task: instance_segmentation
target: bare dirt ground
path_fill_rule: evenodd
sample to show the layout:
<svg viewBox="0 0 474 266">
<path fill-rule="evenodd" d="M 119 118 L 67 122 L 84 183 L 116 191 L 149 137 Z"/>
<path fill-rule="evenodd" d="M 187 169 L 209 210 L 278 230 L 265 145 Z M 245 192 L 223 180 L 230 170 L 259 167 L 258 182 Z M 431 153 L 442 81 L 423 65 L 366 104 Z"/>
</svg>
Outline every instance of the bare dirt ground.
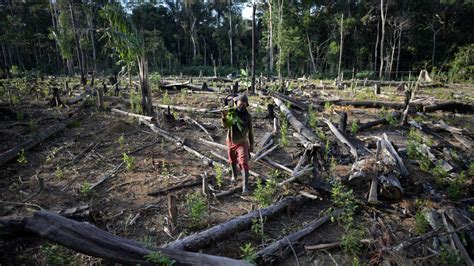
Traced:
<svg viewBox="0 0 474 266">
<path fill-rule="evenodd" d="M 80 119 L 16 159 L 0 167 L 0 215 L 4 220 L 28 216 L 40 208 L 60 212 L 75 219 L 89 221 L 102 229 L 123 237 L 136 240 L 147 245 L 159 246 L 226 221 L 260 207 L 253 194 L 243 198 L 237 193 L 217 199 L 209 197 L 204 217 L 197 223 L 191 221 L 186 200 L 188 195 L 201 190 L 201 184 L 175 191 L 178 201 L 178 233 L 173 236 L 165 232 L 167 209 L 167 195 L 152 197 L 148 193 L 190 180 L 199 180 L 204 173 L 214 178 L 216 169 L 142 125 L 136 119 L 97 109 L 93 96 L 77 111 L 79 104 L 72 105 L 68 108 L 46 108 L 47 96 L 35 96 L 26 90 L 19 93 L 20 102 L 11 108 L 5 107 L 0 114 L 0 153 L 23 142 L 73 112 L 80 112 Z M 288 257 L 275 263 L 283 265 L 311 265 L 352 264 L 358 261 L 365 264 L 387 263 L 405 265 L 436 265 L 441 255 L 433 250 L 429 240 L 398 252 L 385 252 L 381 250 L 418 235 L 416 216 L 428 207 L 437 210 L 454 207 L 472 220 L 473 173 L 472 150 L 463 145 L 447 131 L 438 131 L 433 135 L 421 134 L 431 140 L 431 149 L 436 157 L 448 161 L 454 168 L 446 178 L 453 181 L 459 173 L 464 172 L 465 178 L 460 189 L 461 196 L 455 200 L 448 198 L 449 182 L 439 187 L 432 172 L 420 170 L 417 160 L 409 159 L 406 152 L 409 127 L 392 123 L 357 132 L 356 125 L 383 117 L 392 110 L 327 105 L 315 110 L 318 118 L 326 117 L 337 124 L 341 110 L 348 113 L 348 137 L 358 144 L 358 148 L 374 152 L 376 139 L 385 133 L 397 149 L 411 174 L 399 180 L 405 191 L 402 199 L 393 201 L 382 199 L 380 204 L 375 206 L 365 205 L 369 184 L 352 188 L 359 207 L 354 222 L 371 242 L 354 255 L 341 248 L 306 251 L 303 246 L 340 241 L 345 232 L 338 221 L 328 223 L 292 245 L 293 250 Z M 296 231 L 323 215 L 334 204 L 330 196 L 308 186 L 313 177 L 309 174 L 301 177 L 298 181 L 278 188 L 272 196 L 273 201 L 304 191 L 321 197 L 291 211 L 265 221 L 263 238 L 251 230 L 239 232 L 227 239 L 214 243 L 200 251 L 204 253 L 241 259 L 243 246 L 248 243 L 257 251 L 288 234 Z M 78 253 L 45 241 L 24 236 L 11 239 L 0 239 L 0 264 L 109 264 L 103 260 Z M 187 115 L 201 123 L 218 143 L 225 144 L 225 130 L 221 127 L 218 115 L 173 111 L 174 122 L 158 122 L 161 128 L 184 140 L 187 145 L 221 163 L 226 163 L 211 152 L 226 156 L 226 151 L 204 145 L 198 138 L 209 138 L 200 128 L 184 119 Z M 358 88 L 354 91 L 330 89 L 309 89 L 296 82 L 290 94 L 293 98 L 311 104 L 324 99 L 343 99 L 403 102 L 403 93 L 397 92 L 396 87 L 382 87 L 382 95 L 374 95 L 372 88 Z M 330 132 L 323 122 L 319 122 L 317 127 L 327 136 L 326 160 L 317 177 L 328 182 L 332 180 L 347 180 L 354 162 L 347 150 Z M 171 89 L 166 92 L 155 88 L 154 102 L 203 108 L 219 108 L 221 100 L 226 94 L 201 94 Z M 437 112 L 423 115 L 412 114 L 411 118 L 431 126 L 442 120 L 449 126 L 462 129 L 464 138 L 472 139 L 474 135 L 474 115 Z M 455 88 L 426 88 L 417 93 L 418 101 L 453 100 L 474 104 L 474 90 L 472 86 Z M 279 148 L 267 156 L 273 160 L 293 170 L 304 150 L 293 135 L 293 129 L 288 126 L 288 145 Z M 266 117 L 266 109 L 251 107 L 257 144 L 273 125 Z M 288 174 L 264 165 L 252 162 L 251 167 L 255 172 L 276 179 L 278 183 L 289 178 Z M 117 168 L 124 160 L 124 152 L 134 158 L 134 169 L 121 168 L 112 176 L 94 188 L 89 188 L 102 177 Z M 134 112 L 127 103 L 127 90 L 122 97 L 106 97 L 106 106 Z M 271 98 L 252 96 L 249 101 L 264 107 L 271 102 Z M 293 108 L 294 115 L 303 123 L 308 124 L 309 113 Z M 229 182 L 229 174 L 225 174 L 222 186 L 216 189 L 224 191 L 234 186 Z M 472 257 L 473 240 L 463 235 L 464 244 Z M 256 179 L 251 177 L 252 191 L 256 191 Z"/>
</svg>

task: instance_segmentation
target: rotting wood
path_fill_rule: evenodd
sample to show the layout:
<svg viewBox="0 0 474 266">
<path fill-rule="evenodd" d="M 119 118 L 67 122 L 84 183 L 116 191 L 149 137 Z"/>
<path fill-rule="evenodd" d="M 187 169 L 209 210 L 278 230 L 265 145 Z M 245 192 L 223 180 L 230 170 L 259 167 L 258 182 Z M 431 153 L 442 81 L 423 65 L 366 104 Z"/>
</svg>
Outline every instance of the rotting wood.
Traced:
<svg viewBox="0 0 474 266">
<path fill-rule="evenodd" d="M 286 210 L 288 206 L 292 206 L 299 205 L 309 200 L 299 194 L 298 196 L 293 196 L 287 197 L 280 201 L 275 203 L 269 207 L 253 211 L 245 215 L 236 217 L 232 219 L 203 231 L 184 238 L 179 240 L 174 241 L 163 246 L 164 248 L 184 250 L 198 250 L 208 245 L 213 242 L 219 241 L 237 232 L 250 228 L 253 219 L 261 217 L 271 217 L 280 213 Z"/>
<path fill-rule="evenodd" d="M 85 222 L 78 222 L 47 211 L 39 211 L 34 214 L 32 218 L 27 218 L 24 228 L 26 231 L 34 233 L 51 241 L 67 247 L 84 254 L 105 259 L 112 262 L 135 265 L 137 264 L 146 265 L 153 265 L 144 257 L 153 252 L 158 252 L 174 260 L 179 264 L 188 265 L 249 265 L 248 263 L 228 258 L 199 253 L 199 254 L 172 249 L 159 248 L 147 249 L 140 243 L 114 235 L 108 232 L 104 231 L 89 223 Z"/>
<path fill-rule="evenodd" d="M 34 136 L 30 139 L 0 154 L 0 165 L 2 165 L 17 157 L 19 153 L 23 150 L 23 151 L 27 151 L 32 148 L 44 141 L 53 135 L 65 129 L 67 125 L 74 122 L 78 120 L 78 116 L 74 116 L 69 119 L 60 122 L 39 132 Z"/>
<path fill-rule="evenodd" d="M 459 251 L 461 256 L 464 260 L 467 266 L 468 265 L 474 265 L 474 264 L 469 254 L 466 250 L 464 246 L 456 232 L 453 232 L 452 236 L 456 247 Z M 449 231 L 453 231 L 453 229 L 449 222 L 446 224 L 448 232 Z M 443 216 L 446 214 L 442 213 Z"/>
<path fill-rule="evenodd" d="M 385 140 L 384 145 L 388 150 L 392 157 L 395 159 L 400 170 L 400 173 L 404 176 L 409 176 L 409 172 L 403 162 L 403 161 L 398 154 L 395 149 L 390 142 L 386 133 L 383 133 L 383 139 Z"/>
<path fill-rule="evenodd" d="M 259 161 L 261 159 L 272 152 L 273 151 L 279 147 L 279 144 L 277 144 L 275 145 L 259 155 L 253 159 L 255 162 Z"/>
<path fill-rule="evenodd" d="M 377 119 L 369 122 L 358 125 L 357 132 L 363 131 L 374 127 L 379 125 L 388 124 L 389 122 L 389 120 L 385 117 L 383 118 Z M 392 116 L 394 120 L 398 120 L 400 116 L 400 113 L 398 112 L 392 112 L 391 115 Z"/>
<path fill-rule="evenodd" d="M 306 138 L 312 143 L 316 143 L 319 141 L 318 140 L 315 134 L 301 123 L 292 113 L 285 105 L 280 99 L 273 97 L 273 99 L 276 105 L 279 106 L 280 110 L 288 121 L 296 131 L 297 132 Z"/>
<path fill-rule="evenodd" d="M 327 222 L 330 221 L 331 217 L 336 217 L 342 214 L 343 209 L 339 209 L 332 212 L 331 215 L 325 215 L 315 220 L 307 225 L 302 229 L 289 235 L 282 238 L 261 250 L 257 252 L 257 261 L 261 264 L 269 264 L 284 258 L 288 255 L 289 251 L 287 248 L 290 243 L 299 241 L 302 238 L 308 235 Z"/>
<path fill-rule="evenodd" d="M 176 229 L 178 215 L 177 208 L 176 200 L 177 200 L 176 196 L 173 194 L 169 194 L 167 195 L 168 211 L 168 217 L 167 215 L 168 220 L 169 230 L 173 236 Z"/>
<path fill-rule="evenodd" d="M 153 121 L 153 117 L 150 116 L 146 116 L 133 113 L 124 111 L 118 109 L 112 108 L 111 111 L 115 113 L 116 113 L 133 117 L 148 121 L 149 122 Z"/>
<path fill-rule="evenodd" d="M 309 107 L 307 104 L 302 103 L 299 101 L 284 94 L 276 92 L 271 92 L 270 95 L 271 96 L 279 99 L 288 103 L 292 106 L 294 106 L 301 110 L 306 111 L 310 108 Z"/>
<path fill-rule="evenodd" d="M 211 141 L 214 141 L 213 137 L 211 135 L 206 129 L 206 128 L 197 121 L 193 119 L 188 116 L 185 116 L 185 120 L 186 120 L 190 121 L 196 125 L 204 131 Z"/>
<path fill-rule="evenodd" d="M 168 105 L 161 104 L 157 104 L 153 107 L 164 109 L 168 109 L 181 111 L 199 113 L 213 114 L 217 114 L 221 111 L 219 110 L 213 110 L 204 108 L 200 108 L 184 106 Z"/>
<path fill-rule="evenodd" d="M 200 178 L 197 178 L 193 180 L 188 180 L 182 183 L 168 187 L 164 188 L 151 192 L 147 193 L 148 196 L 159 196 L 164 195 L 171 192 L 184 188 L 186 188 L 199 185 L 203 182 L 202 181 Z"/>
<path fill-rule="evenodd" d="M 353 145 L 329 120 L 325 119 L 322 120 L 328 125 L 328 126 L 331 131 L 334 135 L 341 143 L 345 144 L 349 147 L 350 151 L 350 152 L 357 162 L 358 156 L 357 151 L 355 147 Z"/>
<path fill-rule="evenodd" d="M 474 105 L 465 103 L 452 101 L 447 101 L 449 102 L 443 102 L 430 105 L 427 105 L 423 106 L 423 112 L 427 112 L 444 111 L 459 113 L 474 114 Z"/>
<path fill-rule="evenodd" d="M 333 248 L 340 247 L 342 243 L 341 241 L 335 241 L 337 242 L 319 244 L 317 245 L 313 245 L 311 246 L 305 245 L 305 250 L 315 250 L 328 249 Z M 360 243 L 369 244 L 374 242 L 373 240 L 367 239 L 362 239 L 361 238 Z"/>
</svg>

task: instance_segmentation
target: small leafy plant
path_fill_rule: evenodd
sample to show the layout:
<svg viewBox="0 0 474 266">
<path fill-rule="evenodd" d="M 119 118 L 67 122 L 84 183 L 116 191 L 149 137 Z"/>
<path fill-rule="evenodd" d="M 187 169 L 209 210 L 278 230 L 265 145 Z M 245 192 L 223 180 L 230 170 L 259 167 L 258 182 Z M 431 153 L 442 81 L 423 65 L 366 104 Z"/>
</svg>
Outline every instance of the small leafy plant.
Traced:
<svg viewBox="0 0 474 266">
<path fill-rule="evenodd" d="M 45 259 L 45 264 L 50 265 L 68 265 L 72 263 L 72 258 L 70 250 L 58 245 L 52 244 L 47 243 L 40 246 L 40 250 Z"/>
<path fill-rule="evenodd" d="M 152 263 L 156 265 L 170 266 L 174 264 L 176 261 L 163 254 L 159 251 L 152 251 L 144 257 L 147 261 Z"/>
<path fill-rule="evenodd" d="M 420 235 L 426 232 L 429 228 L 429 224 L 422 212 L 417 212 L 415 216 L 415 224 L 414 222 L 415 230 L 416 234 Z"/>
<path fill-rule="evenodd" d="M 199 225 L 199 224 L 202 220 L 206 214 L 207 206 L 207 201 L 206 197 L 199 192 L 194 192 L 196 193 L 188 194 L 186 197 L 186 203 L 189 217 L 193 225 Z"/>
<path fill-rule="evenodd" d="M 264 227 L 264 226 L 266 219 L 261 218 L 263 217 L 257 217 L 259 218 L 252 219 L 252 221 L 251 232 L 256 236 L 263 240 L 265 238 Z"/>
<path fill-rule="evenodd" d="M 253 264 L 257 263 L 255 261 L 257 257 L 256 251 L 255 250 L 252 246 L 251 243 L 247 243 L 239 249 L 242 251 L 242 259 L 252 264 Z"/>
<path fill-rule="evenodd" d="M 21 149 L 21 150 L 18 155 L 17 162 L 24 165 L 27 164 L 28 161 L 27 160 L 24 149 Z"/>
<path fill-rule="evenodd" d="M 236 108 L 233 108 L 233 107 L 229 109 L 226 116 L 226 122 L 225 126 L 228 128 L 230 128 L 235 125 L 237 126 L 238 130 L 242 132 L 243 130 L 243 122 L 237 114 L 236 112 Z"/>
<path fill-rule="evenodd" d="M 125 137 L 123 133 L 122 133 L 120 137 L 118 138 L 118 142 L 120 146 L 120 149 L 123 150 L 125 143 Z"/>
<path fill-rule="evenodd" d="M 357 120 L 352 120 L 350 132 L 353 134 L 356 134 L 358 132 L 359 128 L 359 126 Z"/>
<path fill-rule="evenodd" d="M 313 108 L 312 105 L 310 105 L 308 111 L 308 123 L 310 127 L 310 128 L 314 129 L 318 128 L 317 127 L 318 122 L 316 113 Z"/>
<path fill-rule="evenodd" d="M 86 179 L 79 190 L 80 197 L 86 200 L 91 199 L 94 195 L 94 193 L 92 189 L 92 184 L 88 181 Z"/>
<path fill-rule="evenodd" d="M 130 157 L 127 153 L 123 153 L 123 160 L 126 165 L 126 169 L 129 171 L 132 171 L 135 167 L 135 158 L 131 156 Z"/>
<path fill-rule="evenodd" d="M 275 194 L 277 190 L 276 181 L 272 178 L 267 181 L 266 184 L 262 184 L 262 182 L 259 178 L 257 181 L 257 187 L 254 192 L 254 197 L 256 201 L 259 205 L 261 207 L 266 207 L 270 205 L 273 201 L 273 197 Z"/>
<path fill-rule="evenodd" d="M 462 198 L 466 191 L 466 183 L 467 179 L 464 172 L 460 172 L 454 179 L 454 180 L 448 182 L 448 187 L 447 194 L 449 199 L 454 201 L 458 201 Z"/>
<path fill-rule="evenodd" d="M 58 166 L 57 166 L 54 174 L 56 178 L 61 179 L 64 177 L 64 171 Z"/>
<path fill-rule="evenodd" d="M 223 171 L 222 167 L 218 164 L 214 164 L 214 168 L 216 181 L 216 184 L 218 188 L 221 188 L 223 181 Z"/>
</svg>

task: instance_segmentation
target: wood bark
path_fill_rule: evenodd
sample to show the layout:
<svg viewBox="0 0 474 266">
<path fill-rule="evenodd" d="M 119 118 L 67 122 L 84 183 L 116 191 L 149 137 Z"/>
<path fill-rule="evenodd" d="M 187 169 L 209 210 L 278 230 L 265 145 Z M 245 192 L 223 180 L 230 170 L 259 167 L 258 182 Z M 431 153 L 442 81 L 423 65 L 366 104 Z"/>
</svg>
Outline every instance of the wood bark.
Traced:
<svg viewBox="0 0 474 266">
<path fill-rule="evenodd" d="M 144 257 L 154 251 L 162 254 L 174 260 L 180 265 L 250 265 L 245 262 L 223 257 L 188 252 L 172 249 L 159 248 L 151 249 L 147 249 L 140 243 L 114 235 L 108 232 L 104 231 L 89 223 L 71 220 L 54 213 L 46 211 L 40 211 L 35 213 L 33 217 L 28 219 L 25 225 L 25 229 L 40 236 L 84 254 L 105 259 L 113 262 L 134 265 L 138 264 L 145 265 L 154 265 Z"/>
<path fill-rule="evenodd" d="M 358 132 L 372 128 L 379 125 L 387 124 L 390 122 L 386 119 L 388 118 L 383 118 L 379 119 L 375 119 L 377 120 L 366 122 L 368 123 L 360 124 L 358 127 Z M 394 119 L 399 119 L 400 115 L 400 113 L 398 112 L 392 112 L 391 115 Z"/>
<path fill-rule="evenodd" d="M 203 231 L 173 242 L 167 244 L 162 247 L 175 250 L 186 250 L 190 251 L 199 249 L 226 238 L 235 233 L 250 228 L 252 224 L 252 220 L 261 217 L 272 217 L 286 210 L 287 207 L 297 205 L 307 201 L 305 197 L 300 195 L 283 198 L 284 199 L 266 208 L 253 211 L 245 215 L 236 217 L 232 219 Z"/>
<path fill-rule="evenodd" d="M 350 141 L 328 120 L 326 119 L 322 120 L 328 125 L 331 131 L 340 142 L 347 145 L 349 148 L 351 153 L 357 162 L 358 156 L 357 151 L 356 149 Z"/>
<path fill-rule="evenodd" d="M 275 97 L 273 97 L 273 99 L 276 105 L 278 105 L 281 111 L 285 117 L 295 130 L 300 134 L 306 138 L 311 142 L 314 143 L 318 142 L 318 140 L 315 134 L 301 123 L 292 113 L 285 105 L 281 100 Z"/>
<path fill-rule="evenodd" d="M 65 121 L 62 121 L 56 124 L 41 131 L 34 136 L 30 139 L 0 154 L 0 165 L 2 165 L 17 157 L 19 153 L 23 150 L 23 151 L 27 151 L 32 148 L 39 144 L 53 135 L 61 131 L 66 128 L 69 123 L 76 121 L 79 117 L 73 117 Z"/>
<path fill-rule="evenodd" d="M 277 260 L 285 258 L 289 254 L 290 250 L 288 248 L 291 243 L 297 242 L 302 238 L 310 234 L 330 220 L 331 216 L 336 217 L 342 214 L 342 210 L 340 209 L 335 211 L 330 215 L 326 215 L 317 219 L 310 223 L 302 229 L 298 231 L 288 235 L 282 238 L 261 250 L 257 254 L 257 260 L 260 264 L 264 265 L 268 264 L 273 263 Z"/>
<path fill-rule="evenodd" d="M 164 188 L 151 192 L 147 193 L 148 196 L 159 196 L 164 195 L 170 192 L 178 190 L 184 188 L 200 185 L 202 182 L 203 181 L 199 178 L 198 178 L 194 180 L 188 180 L 182 183 L 168 187 Z"/>
</svg>

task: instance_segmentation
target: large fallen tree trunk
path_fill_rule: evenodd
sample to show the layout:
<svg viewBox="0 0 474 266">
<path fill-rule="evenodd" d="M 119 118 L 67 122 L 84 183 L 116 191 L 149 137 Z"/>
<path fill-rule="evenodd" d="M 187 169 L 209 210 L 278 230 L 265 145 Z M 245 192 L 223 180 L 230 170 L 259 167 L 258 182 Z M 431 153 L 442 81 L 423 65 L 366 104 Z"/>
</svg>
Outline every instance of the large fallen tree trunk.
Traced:
<svg viewBox="0 0 474 266">
<path fill-rule="evenodd" d="M 189 112 L 200 113 L 215 114 L 219 114 L 220 110 L 212 110 L 204 108 L 200 108 L 184 106 L 165 105 L 163 104 L 156 104 L 155 107 L 163 109 L 168 109 Z"/>
<path fill-rule="evenodd" d="M 387 124 L 390 122 L 386 117 L 379 119 L 367 122 L 368 123 L 360 124 L 357 129 L 358 132 L 369 129 L 376 126 L 380 125 Z M 394 119 L 398 120 L 400 116 L 400 113 L 398 112 L 392 112 L 391 115 L 393 118 Z"/>
<path fill-rule="evenodd" d="M 41 131 L 30 139 L 4 152 L 0 154 L 0 166 L 8 162 L 18 156 L 21 151 L 26 151 L 34 147 L 47 139 L 53 135 L 61 131 L 66 128 L 69 123 L 76 121 L 79 117 L 75 117 L 58 123 Z"/>
<path fill-rule="evenodd" d="M 357 162 L 358 156 L 357 151 L 353 144 L 328 120 L 326 119 L 322 120 L 327 124 L 331 131 L 340 142 L 347 145 L 349 148 L 351 153 Z"/>
<path fill-rule="evenodd" d="M 275 242 L 261 250 L 257 253 L 257 260 L 260 264 L 265 265 L 273 263 L 277 260 L 285 258 L 289 252 L 288 246 L 298 241 L 302 238 L 312 233 L 318 228 L 330 220 L 331 216 L 336 217 L 342 213 L 342 209 L 334 211 L 331 215 L 325 215 L 315 220 L 307 225 L 302 229 L 298 231 L 284 237 Z"/>
<path fill-rule="evenodd" d="M 176 241 L 167 244 L 162 247 L 166 248 L 177 249 L 192 251 L 195 251 L 208 245 L 213 242 L 219 241 L 237 232 L 250 228 L 252 224 L 252 220 L 261 217 L 271 217 L 282 212 L 291 206 L 298 205 L 309 200 L 301 195 L 284 198 L 283 200 L 263 209 L 253 211 L 245 215 L 237 217 L 208 229 L 203 231 Z"/>
<path fill-rule="evenodd" d="M 40 211 L 35 213 L 33 217 L 26 220 L 25 229 L 49 240 L 67 247 L 84 254 L 105 259 L 114 262 L 129 265 L 154 265 L 154 263 L 147 260 L 145 257 L 153 252 L 160 252 L 162 256 L 166 256 L 175 261 L 179 265 L 249 265 L 248 263 L 233 259 L 199 253 L 193 253 L 179 250 L 160 248 L 147 249 L 140 243 L 114 235 L 108 232 L 104 231 L 89 223 L 85 222 L 78 222 L 48 211 Z"/>
<path fill-rule="evenodd" d="M 273 97 L 275 104 L 279 106 L 280 110 L 288 121 L 293 127 L 297 132 L 306 138 L 311 142 L 314 143 L 318 142 L 318 140 L 315 134 L 301 123 L 292 113 L 285 105 L 280 99 Z"/>
<path fill-rule="evenodd" d="M 309 108 L 307 104 L 303 103 L 300 102 L 284 94 L 276 92 L 271 92 L 270 95 L 283 101 L 290 103 L 291 105 L 296 107 L 300 109 L 301 110 L 305 111 Z"/>
<path fill-rule="evenodd" d="M 442 111 L 446 111 L 459 113 L 463 113 L 474 114 L 474 105 L 460 102 L 448 101 L 450 102 L 445 102 L 429 105 L 423 107 L 423 112 L 434 112 L 439 110 Z"/>
</svg>

